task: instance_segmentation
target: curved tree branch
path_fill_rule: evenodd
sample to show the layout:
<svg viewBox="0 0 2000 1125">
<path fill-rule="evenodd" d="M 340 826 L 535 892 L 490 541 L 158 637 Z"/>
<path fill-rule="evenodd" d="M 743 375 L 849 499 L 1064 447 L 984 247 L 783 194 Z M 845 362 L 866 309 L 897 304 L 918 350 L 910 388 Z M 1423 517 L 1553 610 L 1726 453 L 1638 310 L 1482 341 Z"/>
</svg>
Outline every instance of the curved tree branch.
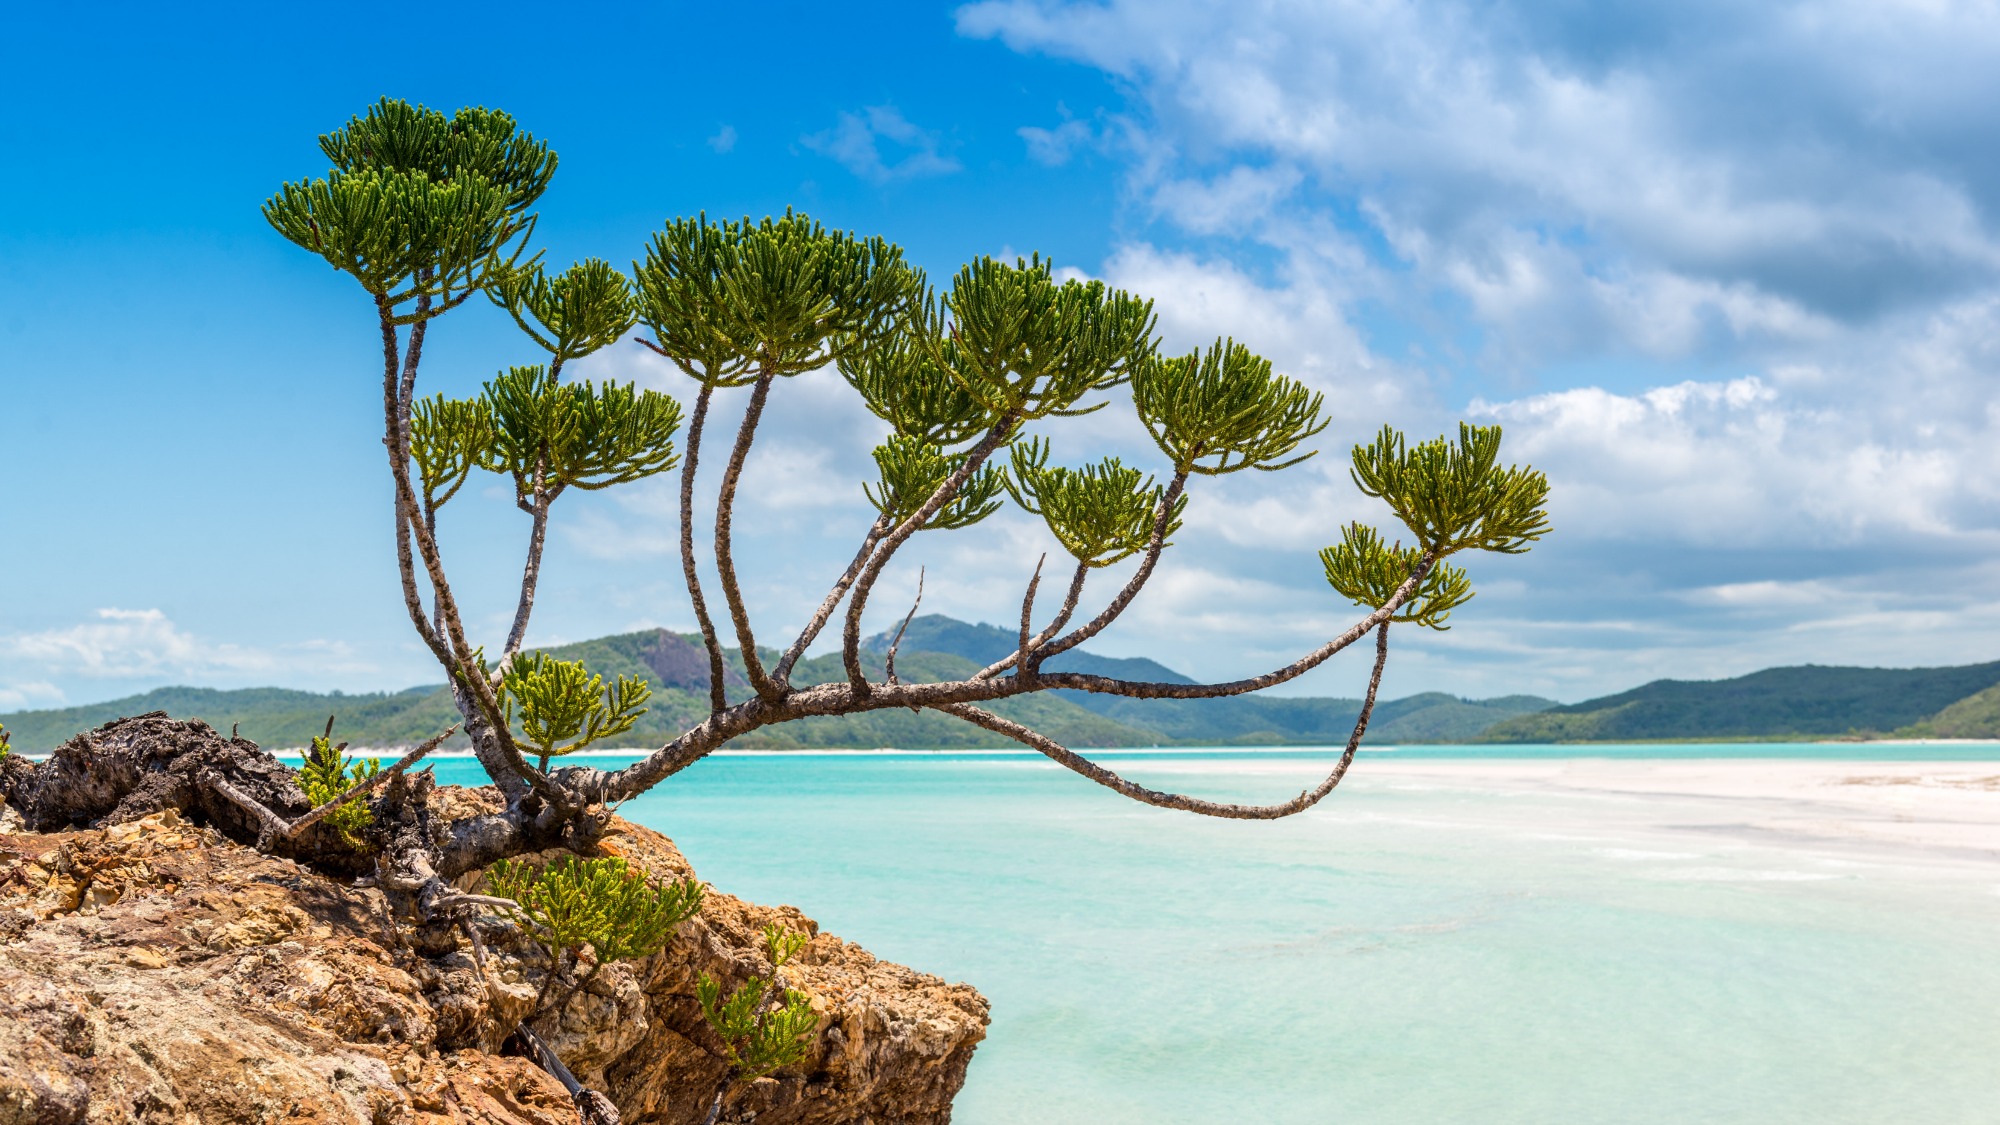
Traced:
<svg viewBox="0 0 2000 1125">
<path fill-rule="evenodd" d="M 385 367 L 384 383 L 385 443 L 393 474 L 407 479 L 408 429 L 404 419 L 401 369 L 406 365 L 390 309 L 378 299 L 378 315 Z M 420 637 L 440 662 L 450 668 L 451 657 L 438 629 L 434 628 L 424 607 L 411 548 L 411 513 L 401 502 L 401 489 L 398 485 L 395 506 L 395 532 L 398 568 L 406 609 Z M 421 347 L 421 336 L 412 339 L 413 350 Z"/>
<path fill-rule="evenodd" d="M 998 421 L 955 471 L 943 481 L 928 499 L 885 538 L 867 564 L 853 589 L 846 618 L 843 639 L 843 662 L 850 686 L 856 696 L 865 696 L 871 690 L 859 662 L 860 626 L 869 592 L 882 571 L 899 547 L 924 525 L 1011 435 L 1018 423 L 1017 413 L 1010 412 Z"/>
<path fill-rule="evenodd" d="M 791 692 L 777 702 L 757 698 L 715 713 L 633 765 L 608 773 L 583 765 L 556 770 L 555 780 L 573 795 L 572 802 L 611 803 L 634 797 L 698 761 L 731 740 L 765 726 L 812 716 L 847 715 L 901 707 L 946 710 L 965 705 L 984 716 L 976 704 L 1062 687 L 1137 697 L 1205 698 L 1243 694 L 1300 675 L 1387 622 L 1416 591 L 1434 560 L 1427 558 L 1382 606 L 1303 659 L 1266 676 L 1223 684 L 1201 685 L 1155 684 L 1068 673 L 1045 673 L 1027 682 L 1017 677 L 989 677 L 938 683 L 902 683 L 875 685 L 869 695 L 856 695 L 847 684 L 829 683 Z M 1011 723 L 1005 728 L 991 728 L 1012 738 L 1040 735 Z M 988 719 L 962 714 L 967 720 L 989 725 Z M 990 722 L 1009 723 L 993 715 Z"/>
<path fill-rule="evenodd" d="M 1136 698 L 1212 698 L 1242 695 L 1291 680 L 1310 670 L 1388 621 L 1413 597 L 1435 560 L 1427 556 L 1382 605 L 1316 650 L 1288 666 L 1256 677 L 1215 684 L 1177 684 L 1136 681 L 1078 673 L 1041 673 L 1036 680 L 1023 681 L 1015 677 L 975 677 L 960 681 L 875 686 L 870 696 L 857 698 L 842 685 L 824 684 L 791 694 L 781 710 L 759 716 L 756 726 L 805 716 L 851 714 L 897 707 L 926 707 L 938 709 L 951 704 L 985 702 L 1035 693 L 1046 689 L 1065 688 Z"/>
<path fill-rule="evenodd" d="M 553 806 L 561 810 L 570 807 L 569 796 L 527 765 L 507 732 L 499 703 L 464 634 L 462 621 L 446 577 L 435 537 L 429 534 L 410 475 L 409 401 L 404 394 L 404 384 L 414 388 L 415 348 L 421 343 L 413 328 L 412 353 L 404 355 L 399 372 L 393 311 L 378 297 L 378 306 L 385 356 L 385 442 L 389 447 L 397 516 L 399 565 L 402 569 L 406 604 L 413 622 L 455 685 L 463 685 L 477 714 L 492 728 L 493 738 L 474 738 L 475 753 L 494 781 L 506 790 L 510 770 Z M 444 629 L 442 637 L 430 627 L 416 592 L 409 542 L 415 540 Z M 472 726 L 473 714 L 461 705 L 461 712 Z"/>
<path fill-rule="evenodd" d="M 833 612 L 868 560 L 876 545 L 889 528 L 888 516 L 882 515 L 877 517 L 852 561 L 825 597 L 813 616 L 787 651 L 772 675 L 781 685 L 788 684 L 790 674 L 797 662 L 825 625 Z"/>
<path fill-rule="evenodd" d="M 1067 623 L 1075 611 L 1090 568 L 1080 562 L 1075 570 L 1062 607 L 1051 623 L 1029 640 L 1026 647 L 1030 657 L 1030 664 L 1038 667 L 1041 659 L 1037 654 L 1040 648 Z M 1022 654 L 1017 651 L 986 667 L 971 678 L 975 680 L 989 679 L 1015 665 Z"/>
<path fill-rule="evenodd" d="M 1092 638 L 1117 619 L 1135 598 L 1152 573 L 1164 549 L 1166 532 L 1176 504 L 1185 488 L 1188 470 L 1178 470 L 1163 496 L 1145 555 L 1139 568 L 1113 601 L 1092 620 L 1074 631 L 1042 648 L 1041 656 L 1044 660 L 1067 650 Z"/>
<path fill-rule="evenodd" d="M 885 654 L 885 680 L 891 684 L 898 683 L 894 663 L 903 636 L 921 604 L 924 587 L 924 570 L 920 568 L 919 580 L 913 604 L 900 625 Z"/>
<path fill-rule="evenodd" d="M 751 623 L 740 593 L 733 557 L 731 527 L 735 495 L 760 418 L 777 373 L 768 369 L 755 384 L 718 492 L 714 541 L 717 570 L 735 630 L 747 677 L 760 697 L 775 700 L 783 692 L 767 673 L 758 655 Z"/>
<path fill-rule="evenodd" d="M 549 488 L 545 479 L 546 456 L 538 462 L 534 473 L 532 496 L 526 507 L 532 518 L 532 522 L 517 607 L 495 674 L 503 675 L 523 646 L 527 627 L 535 601 L 550 509 L 558 491 Z"/>
<path fill-rule="evenodd" d="M 333 812 L 384 785 L 392 778 L 401 774 L 438 747 L 458 728 L 454 725 L 418 745 L 390 766 L 379 771 L 373 776 L 355 784 L 340 794 L 302 815 L 285 827 L 281 835 L 285 837 L 295 837 Z"/>
<path fill-rule="evenodd" d="M 571 767 L 558 771 L 565 784 L 606 804 L 633 798 L 698 761 L 734 738 L 766 724 L 765 712 L 770 706 L 759 698 L 713 714 L 639 762 L 610 773 L 583 766 Z"/>
<path fill-rule="evenodd" d="M 1148 789 L 1066 748 L 1039 733 L 970 704 L 949 704 L 937 708 L 988 730 L 1016 740 L 1089 779 L 1143 804 L 1221 818 L 1267 820 L 1290 816 L 1313 806 L 1339 784 L 1356 754 L 1371 715 L 1388 653 L 1387 621 L 1377 625 L 1376 657 L 1363 706 L 1343 753 L 1331 772 L 1316 786 L 1283 803 L 1260 806 L 1219 802 Z"/>
<path fill-rule="evenodd" d="M 1319 665 L 1376 627 L 1387 625 L 1398 609 L 1411 598 L 1436 562 L 1435 555 L 1427 554 L 1385 604 L 1323 646 L 1290 665 L 1254 678 L 1215 684 L 1179 684 L 1133 681 L 1079 673 L 1046 673 L 1042 681 L 1049 687 L 1074 689 L 1133 698 L 1213 698 L 1246 694 L 1284 683 Z"/>
<path fill-rule="evenodd" d="M 698 394 L 690 419 L 682 468 L 680 495 L 680 550 L 684 576 L 692 607 L 704 640 L 710 663 L 710 695 L 712 712 L 721 712 L 728 706 L 725 688 L 725 663 L 721 643 L 707 608 L 696 565 L 692 528 L 693 514 L 693 493 L 701 439 L 713 391 L 713 385 L 704 381 Z"/>
<path fill-rule="evenodd" d="M 1040 558 L 1024 594 L 1021 610 L 1016 658 L 1017 677 L 1032 680 L 1035 669 L 1029 659 L 1032 649 L 1031 626 L 1034 602 L 1043 568 L 1047 557 L 1045 552 Z"/>
<path fill-rule="evenodd" d="M 409 479 L 409 416 L 426 321 L 421 319 L 413 326 L 407 355 L 400 349 L 393 310 L 378 297 L 377 306 L 385 365 L 384 386 L 385 441 L 394 483 L 395 534 L 398 569 L 406 610 L 419 636 L 446 671 L 476 756 L 491 779 L 511 803 L 529 791 L 526 782 L 514 772 L 477 703 L 466 695 L 452 671 L 458 664 L 445 635 L 448 598 L 438 591 L 436 571 L 431 571 L 435 609 L 427 614 L 418 584 L 412 544 L 435 543 L 435 521 L 419 511 Z M 419 297 L 420 310 L 427 299 Z"/>
</svg>

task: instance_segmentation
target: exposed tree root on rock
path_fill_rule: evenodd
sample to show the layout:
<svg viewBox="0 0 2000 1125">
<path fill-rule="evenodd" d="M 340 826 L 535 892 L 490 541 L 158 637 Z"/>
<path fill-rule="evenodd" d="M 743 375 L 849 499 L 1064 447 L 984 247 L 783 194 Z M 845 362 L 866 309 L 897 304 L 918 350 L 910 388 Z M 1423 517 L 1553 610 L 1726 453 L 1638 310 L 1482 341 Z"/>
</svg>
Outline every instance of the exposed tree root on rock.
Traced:
<svg viewBox="0 0 2000 1125">
<path fill-rule="evenodd" d="M 0 762 L 0 1122 L 205 1122 L 576 1123 L 580 1111 L 563 1084 L 529 1059 L 503 1053 L 512 1030 L 530 1014 L 549 963 L 540 948 L 509 927 L 472 916 L 447 925 L 425 916 L 419 894 L 370 879 L 377 858 L 319 828 L 275 845 L 258 817 L 215 789 L 218 778 L 288 821 L 308 811 L 289 770 L 244 740 L 224 738 L 204 725 L 145 715 L 78 737 L 45 763 Z M 877 960 L 788 908 L 761 908 L 712 891 L 698 914 L 660 954 L 603 967 L 543 1034 L 551 1053 L 585 1090 L 602 1091 L 627 1125 L 700 1122 L 727 1069 L 694 997 L 704 971 L 734 984 L 759 970 L 759 929 L 769 921 L 815 936 L 786 974 L 822 1015 L 817 1041 L 800 1067 L 733 1092 L 723 1120 L 900 1125 L 946 1121 L 988 1012 L 977 992 Z M 385 843 L 421 841 L 433 857 L 450 855 L 454 825 L 506 815 L 494 790 L 437 787 L 422 773 L 390 781 L 369 798 Z M 670 840 L 652 831 L 610 818 L 587 850 L 568 837 L 549 847 L 619 855 L 659 879 L 693 874 Z M 478 894 L 480 871 L 454 871 L 442 895 Z M 480 935 L 485 965 L 477 964 L 467 928 Z"/>
</svg>

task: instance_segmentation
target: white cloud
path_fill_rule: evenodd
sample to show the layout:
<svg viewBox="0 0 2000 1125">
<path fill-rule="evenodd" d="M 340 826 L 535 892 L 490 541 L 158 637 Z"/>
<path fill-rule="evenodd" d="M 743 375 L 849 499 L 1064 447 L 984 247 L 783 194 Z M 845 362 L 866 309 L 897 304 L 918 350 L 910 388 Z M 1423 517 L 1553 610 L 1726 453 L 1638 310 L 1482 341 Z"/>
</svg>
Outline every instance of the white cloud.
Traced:
<svg viewBox="0 0 2000 1125">
<path fill-rule="evenodd" d="M 1691 603 L 1731 607 L 1764 607 L 1771 608 L 1827 605 L 1848 596 L 1836 584 L 1821 580 L 1792 581 L 1762 580 L 1758 581 L 1728 583 L 1698 588 L 1685 593 L 1684 598 Z"/>
<path fill-rule="evenodd" d="M 292 678 L 314 686 L 326 686 L 329 680 L 373 687 L 384 669 L 358 656 L 345 643 L 311 640 L 266 649 L 216 641 L 181 628 L 160 609 L 99 608 L 91 621 L 0 637 L 0 706 L 57 705 L 67 696 L 55 683 L 93 682 L 112 693 L 182 682 L 203 686 L 248 686 Z"/>
<path fill-rule="evenodd" d="M 1046 166 L 1057 167 L 1066 164 L 1077 150 L 1091 144 L 1095 138 L 1091 127 L 1083 121 L 1067 120 L 1052 129 L 1029 126 L 1020 127 L 1016 132 L 1024 141 L 1031 159 Z"/>
<path fill-rule="evenodd" d="M 961 170 L 958 160 L 940 152 L 941 134 L 912 124 L 892 105 L 866 107 L 861 113 L 841 112 L 834 128 L 801 138 L 807 148 L 838 161 L 856 176 L 878 183 L 947 174 Z"/>
<path fill-rule="evenodd" d="M 1208 179 L 1179 179 L 1166 181 L 1153 190 L 1154 207 L 1183 228 L 1197 234 L 1245 233 L 1269 218 L 1275 207 L 1289 196 L 1302 182 L 1302 174 L 1292 166 L 1252 167 L 1240 165 Z"/>
<path fill-rule="evenodd" d="M 146 676 L 164 673 L 262 670 L 273 664 L 268 654 L 235 645 L 205 643 L 178 628 L 159 609 L 135 610 L 108 608 L 97 610 L 96 621 L 8 638 L 13 655 L 68 674 L 105 678 Z"/>
<path fill-rule="evenodd" d="M 1333 408 L 1337 414 L 1370 414 L 1392 409 L 1421 387 L 1421 377 L 1384 362 L 1367 348 L 1344 314 L 1338 282 L 1314 257 L 1299 255 L 1282 266 L 1278 285 L 1263 283 L 1227 260 L 1206 260 L 1189 253 L 1164 250 L 1150 244 L 1136 243 L 1121 247 L 1103 264 L 1102 277 L 1112 284 L 1153 299 L 1165 347 L 1177 351 L 1205 347 L 1227 335 L 1273 361 L 1277 370 L 1334 395 Z"/>
<path fill-rule="evenodd" d="M 719 154 L 727 154 L 733 151 L 738 138 L 737 130 L 731 125 L 723 124 L 715 134 L 706 139 L 705 143 L 714 151 Z"/>
<path fill-rule="evenodd" d="M 64 701 L 64 694 L 55 684 L 45 681 L 26 681 L 0 687 L 0 710 L 14 710 L 59 707 Z"/>
<path fill-rule="evenodd" d="M 1206 233 L 1246 208 L 1200 206 L 1201 184 L 1247 192 L 1255 207 L 1257 169 L 1294 169 L 1313 178 L 1302 211 L 1337 200 L 1374 230 L 1420 281 L 1473 299 L 1499 356 L 1519 362 L 1588 352 L 1610 339 L 1679 356 L 1710 342 L 1689 319 L 1714 319 L 1716 331 L 1743 338 L 1811 336 L 1824 318 L 1862 320 L 1931 296 L 1991 285 L 2000 271 L 2000 244 L 1987 217 L 2000 190 L 2000 171 L 1977 154 L 1992 146 L 1984 108 L 2000 95 L 2000 38 L 1983 7 L 1948 6 L 1902 22 L 1857 5 L 1693 5 L 1675 9 L 1670 35 L 1647 12 L 1430 2 L 1391 6 L 1356 0 L 1247 7 L 1164 0 L 1070 3 L 992 0 L 959 10 L 960 31 L 1096 65 L 1134 87 L 1147 116 L 1133 172 L 1138 187 L 1187 230 Z M 1567 308 L 1589 329 L 1556 333 L 1547 322 Z"/>
</svg>

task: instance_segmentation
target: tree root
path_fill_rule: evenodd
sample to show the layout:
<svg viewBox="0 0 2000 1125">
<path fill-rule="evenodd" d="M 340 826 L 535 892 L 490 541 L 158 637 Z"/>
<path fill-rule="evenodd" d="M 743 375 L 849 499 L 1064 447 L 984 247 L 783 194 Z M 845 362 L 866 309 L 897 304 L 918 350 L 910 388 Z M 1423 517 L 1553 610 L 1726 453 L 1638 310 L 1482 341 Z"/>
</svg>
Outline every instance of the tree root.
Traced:
<svg viewBox="0 0 2000 1125">
<path fill-rule="evenodd" d="M 466 912 L 512 905 L 508 900 L 457 891 L 448 880 L 502 858 L 557 846 L 588 854 L 608 827 L 609 816 L 562 814 L 528 797 L 495 814 L 450 819 L 434 813 L 429 799 L 436 786 L 428 772 L 411 774 L 407 771 L 448 737 L 450 730 L 420 745 L 397 762 L 321 805 L 312 806 L 287 767 L 246 739 L 222 736 L 206 724 L 154 712 L 110 723 L 72 739 L 38 765 L 15 754 L 0 760 L 0 801 L 17 813 L 30 832 L 109 826 L 172 809 L 258 851 L 298 860 L 326 874 L 373 882 L 417 921 L 405 931 L 390 923 L 396 944 L 430 956 L 458 949 L 458 930 L 467 935 L 486 986 L 486 950 Z M 575 1102 L 583 1125 L 619 1125 L 619 1112 L 604 1094 L 583 1087 L 539 1035 L 522 1023 L 512 1033 L 526 1056 L 564 1085 Z M 327 815 L 352 802 L 371 798 L 372 820 L 359 842 L 324 823 Z"/>
</svg>

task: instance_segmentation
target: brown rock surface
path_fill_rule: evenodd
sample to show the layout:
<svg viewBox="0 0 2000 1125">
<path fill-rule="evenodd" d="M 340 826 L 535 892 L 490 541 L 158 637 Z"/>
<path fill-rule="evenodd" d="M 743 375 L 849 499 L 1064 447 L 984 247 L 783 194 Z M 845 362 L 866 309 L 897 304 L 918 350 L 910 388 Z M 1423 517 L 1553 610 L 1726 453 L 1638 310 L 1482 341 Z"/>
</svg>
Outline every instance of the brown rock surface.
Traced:
<svg viewBox="0 0 2000 1125">
<path fill-rule="evenodd" d="M 384 897 L 236 844 L 169 811 L 107 827 L 38 835 L 0 818 L 0 1125 L 323 1123 L 575 1123 L 577 1114 L 560 1084 L 523 1059 L 495 1053 L 541 984 L 543 956 L 526 942 L 492 947 L 488 989 L 466 950 L 424 957 L 404 943 Z M 759 928 L 770 920 L 816 935 L 785 975 L 823 1014 L 818 1042 L 803 1065 L 733 1094 L 723 1120 L 890 1125 L 945 1122 L 988 1015 L 979 993 L 881 960 L 827 933 L 791 907 L 765 908 L 711 891 L 701 912 L 660 955 L 604 969 L 568 1010 L 554 1046 L 581 1079 L 612 1096 L 627 1123 L 698 1123 L 725 1070 L 693 995 L 698 975 L 717 972 L 731 985 L 762 969 Z M 661 877 L 692 873 L 666 836 L 625 824 L 615 849 Z M 469 805 L 483 801 L 479 791 L 440 792 Z"/>
</svg>

